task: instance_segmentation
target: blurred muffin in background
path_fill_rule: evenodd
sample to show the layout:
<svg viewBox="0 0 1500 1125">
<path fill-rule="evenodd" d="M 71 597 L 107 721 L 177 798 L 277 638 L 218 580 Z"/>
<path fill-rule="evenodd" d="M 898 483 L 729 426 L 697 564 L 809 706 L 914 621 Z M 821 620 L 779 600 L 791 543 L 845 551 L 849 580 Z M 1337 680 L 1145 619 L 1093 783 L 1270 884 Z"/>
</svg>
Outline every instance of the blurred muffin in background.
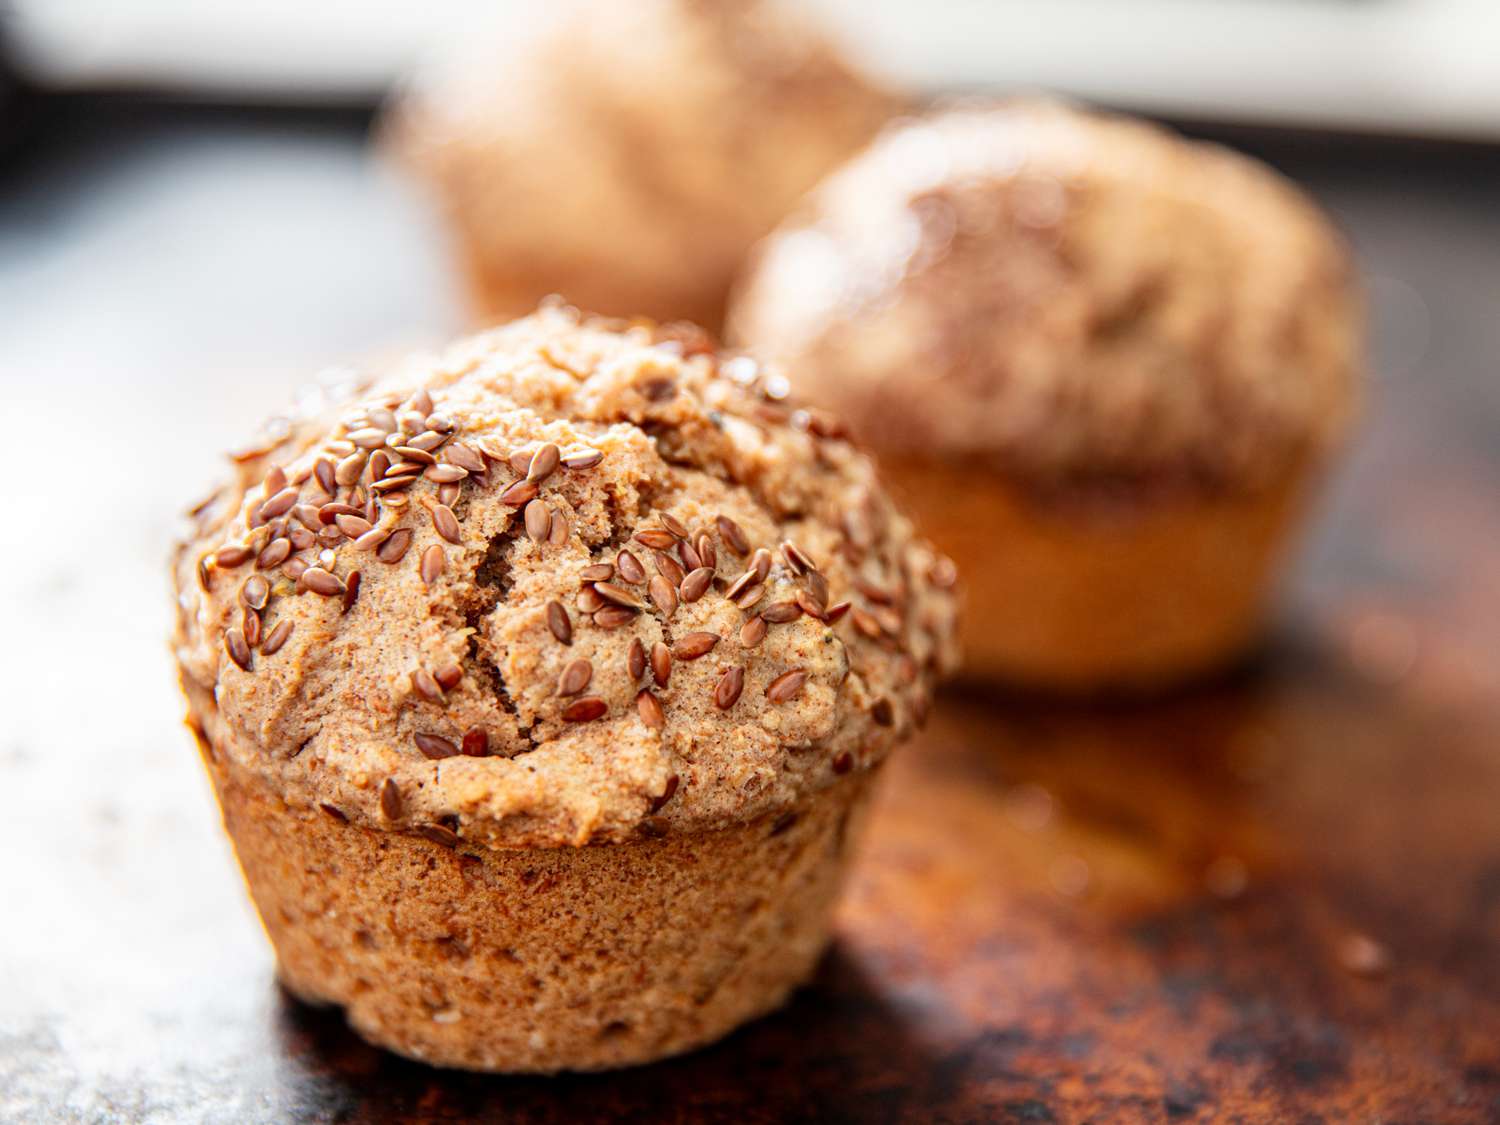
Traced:
<svg viewBox="0 0 1500 1125">
<path fill-rule="evenodd" d="M 953 107 L 924 120 L 900 122 L 819 188 L 802 210 L 759 248 L 730 313 L 730 335 L 798 372 L 801 391 L 839 412 L 882 457 L 885 474 L 968 578 L 967 673 L 1069 692 L 1162 686 L 1234 659 L 1256 636 L 1276 563 L 1320 468 L 1347 429 L 1355 405 L 1361 364 L 1362 315 L 1346 248 L 1315 205 L 1267 167 L 1218 147 L 1190 142 L 1146 124 L 1035 100 Z"/>
<path fill-rule="evenodd" d="M 731 280 L 753 242 L 768 233 L 818 180 L 871 139 L 897 106 L 892 98 L 852 67 L 824 35 L 788 6 L 753 0 L 600 0 L 571 8 L 541 33 L 502 45 L 415 83 L 389 114 L 385 134 L 401 159 L 430 185 L 452 229 L 477 311 L 486 320 L 525 313 L 554 291 L 595 312 L 696 320 L 718 330 Z"/>
</svg>

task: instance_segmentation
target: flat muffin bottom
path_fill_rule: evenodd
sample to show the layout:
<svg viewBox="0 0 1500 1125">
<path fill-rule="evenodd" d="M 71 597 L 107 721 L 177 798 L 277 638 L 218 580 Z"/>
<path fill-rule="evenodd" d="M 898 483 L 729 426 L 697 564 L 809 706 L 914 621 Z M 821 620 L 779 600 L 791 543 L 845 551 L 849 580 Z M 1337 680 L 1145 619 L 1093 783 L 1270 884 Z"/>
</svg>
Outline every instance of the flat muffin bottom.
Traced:
<svg viewBox="0 0 1500 1125">
<path fill-rule="evenodd" d="M 1300 519 L 1310 475 L 1304 469 L 1256 493 L 1152 497 L 1098 508 L 1036 499 L 995 470 L 914 458 L 885 458 L 882 477 L 906 499 L 926 535 L 956 562 L 965 587 L 963 678 L 1062 693 L 1126 692 L 1159 689 L 1222 668 L 1246 652 L 1259 635 L 1279 561 Z"/>
<path fill-rule="evenodd" d="M 420 837 L 357 827 L 320 810 L 288 807 L 256 774 L 205 753 L 228 830 L 287 987 L 304 1001 L 341 1005 L 355 1031 L 377 1045 L 433 1065 L 503 1073 L 599 1070 L 648 1062 L 703 1046 L 782 1004 L 812 973 L 829 940 L 831 911 L 870 789 L 868 772 L 851 774 L 788 813 L 719 831 L 586 847 L 493 849 L 460 843 L 456 850 Z"/>
</svg>

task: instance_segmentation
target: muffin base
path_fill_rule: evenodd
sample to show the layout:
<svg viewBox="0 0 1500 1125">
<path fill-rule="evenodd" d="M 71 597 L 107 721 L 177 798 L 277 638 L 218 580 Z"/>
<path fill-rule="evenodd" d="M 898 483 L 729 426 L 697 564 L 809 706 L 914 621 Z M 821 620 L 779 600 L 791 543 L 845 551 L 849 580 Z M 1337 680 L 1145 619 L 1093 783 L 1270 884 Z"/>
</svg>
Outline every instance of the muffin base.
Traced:
<svg viewBox="0 0 1500 1125">
<path fill-rule="evenodd" d="M 963 619 L 964 678 L 1008 682 L 1024 688 L 1067 693 L 1135 692 L 1159 689 L 1226 666 L 1252 646 L 1260 630 L 1277 564 L 1303 510 L 1308 474 L 1302 471 L 1254 494 L 1144 499 L 1137 505 L 1092 508 L 1048 502 L 1029 495 L 994 470 L 899 458 L 884 460 L 886 482 L 909 501 L 926 534 L 955 561 L 963 578 L 966 603 Z"/>
<path fill-rule="evenodd" d="M 290 991 L 307 1002 L 343 1005 L 353 1028 L 376 1045 L 433 1065 L 496 1072 L 596 1070 L 642 1063 L 694 1049 L 777 1007 L 810 976 L 829 939 L 831 911 L 869 787 L 869 774 L 851 774 L 789 814 L 713 832 L 583 847 L 492 849 L 462 844 L 455 850 L 418 837 L 359 827 L 319 810 L 288 807 L 257 775 L 210 757 L 209 766 L 246 881 L 277 954 L 279 975 Z"/>
</svg>

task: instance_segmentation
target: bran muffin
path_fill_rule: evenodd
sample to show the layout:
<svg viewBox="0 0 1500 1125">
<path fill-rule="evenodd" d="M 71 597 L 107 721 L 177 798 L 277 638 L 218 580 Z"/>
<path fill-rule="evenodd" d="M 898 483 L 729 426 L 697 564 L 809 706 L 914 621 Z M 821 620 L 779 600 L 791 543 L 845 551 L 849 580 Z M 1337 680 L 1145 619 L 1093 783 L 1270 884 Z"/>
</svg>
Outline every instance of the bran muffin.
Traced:
<svg viewBox="0 0 1500 1125">
<path fill-rule="evenodd" d="M 778 1005 L 811 971 L 828 939 L 831 907 L 872 776 L 885 756 L 925 715 L 935 677 L 955 662 L 953 569 L 920 541 L 880 488 L 870 461 L 839 436 L 825 416 L 791 408 L 780 376 L 743 357 L 717 356 L 695 330 L 591 321 L 558 305 L 385 375 L 340 386 L 236 456 L 234 478 L 201 504 L 174 564 L 179 606 L 175 648 L 192 726 L 286 986 L 305 1000 L 342 1005 L 356 1030 L 386 1048 L 438 1065 L 501 1071 L 585 1070 L 639 1063 L 693 1048 Z"/>
<path fill-rule="evenodd" d="M 599 0 L 576 6 L 541 32 L 475 52 L 472 60 L 451 59 L 414 83 L 389 116 L 386 134 L 399 159 L 427 188 L 446 218 L 477 315 L 486 320 L 520 315 L 554 292 L 598 313 L 695 320 L 717 331 L 731 279 L 752 244 L 768 232 L 818 180 L 870 140 L 894 109 L 894 100 L 854 68 L 802 12 L 777 0 Z"/>
<path fill-rule="evenodd" d="M 929 534 L 967 576 L 966 668 L 971 675 L 1058 690 L 1157 687 L 1234 659 L 1257 634 L 1273 572 L 1315 480 L 1350 424 L 1360 376 L 1360 310 L 1346 249 L 1314 204 L 1266 167 L 1216 146 L 1192 143 L 1145 123 L 1026 100 L 957 107 L 896 126 L 833 177 L 758 252 L 731 313 L 733 338 L 786 365 L 808 396 L 838 410 L 881 457 L 887 481 L 911 500 Z"/>
</svg>

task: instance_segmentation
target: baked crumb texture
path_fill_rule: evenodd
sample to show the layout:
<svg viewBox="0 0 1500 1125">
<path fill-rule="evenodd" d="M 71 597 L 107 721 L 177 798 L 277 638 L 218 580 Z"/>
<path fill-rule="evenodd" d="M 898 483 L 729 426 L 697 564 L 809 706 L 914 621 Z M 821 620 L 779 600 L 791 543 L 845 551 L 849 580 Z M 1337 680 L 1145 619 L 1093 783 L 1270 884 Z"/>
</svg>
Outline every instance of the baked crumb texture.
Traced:
<svg viewBox="0 0 1500 1125">
<path fill-rule="evenodd" d="M 900 122 L 816 190 L 802 211 L 762 245 L 730 313 L 733 337 L 786 364 L 812 399 L 835 406 L 876 450 L 998 470 L 1032 491 L 1250 490 L 1280 487 L 1289 471 L 1315 461 L 1345 430 L 1355 402 L 1362 328 L 1349 257 L 1341 240 L 1312 202 L 1265 166 L 1216 146 L 1190 142 L 1141 122 L 1026 99 L 996 104 L 959 104 L 924 119 Z"/>
<path fill-rule="evenodd" d="M 870 140 L 898 106 L 893 98 L 856 70 L 794 4 L 758 0 L 599 0 L 577 6 L 540 35 L 481 45 L 420 77 L 396 103 L 383 129 L 389 147 L 431 194 L 446 216 L 481 315 L 506 318 L 527 312 L 554 291 L 596 312 L 720 323 L 730 281 L 752 243 L 767 233 L 821 177 Z"/>
<path fill-rule="evenodd" d="M 512 1073 L 603 1069 L 658 1059 L 711 1042 L 745 1021 L 777 1007 L 810 975 L 827 941 L 830 913 L 849 848 L 860 827 L 870 773 L 853 773 L 790 809 L 725 829 L 585 848 L 459 848 L 344 822 L 326 812 L 288 807 L 265 775 L 214 755 L 203 746 L 250 889 L 276 948 L 281 979 L 302 1000 L 343 1005 L 355 1030 L 379 1045 L 433 1065 Z"/>
<path fill-rule="evenodd" d="M 222 770 L 256 778 L 305 824 L 329 821 L 422 837 L 440 846 L 539 847 L 658 839 L 754 824 L 796 809 L 845 775 L 869 770 L 925 716 L 936 676 L 955 665 L 954 567 L 919 540 L 832 416 L 791 404 L 785 377 L 747 357 L 716 354 L 696 329 L 582 320 L 573 309 L 557 305 L 378 378 L 336 378 L 234 459 L 235 477 L 196 508 L 192 536 L 177 552 L 177 653 L 193 721 Z"/>
</svg>

